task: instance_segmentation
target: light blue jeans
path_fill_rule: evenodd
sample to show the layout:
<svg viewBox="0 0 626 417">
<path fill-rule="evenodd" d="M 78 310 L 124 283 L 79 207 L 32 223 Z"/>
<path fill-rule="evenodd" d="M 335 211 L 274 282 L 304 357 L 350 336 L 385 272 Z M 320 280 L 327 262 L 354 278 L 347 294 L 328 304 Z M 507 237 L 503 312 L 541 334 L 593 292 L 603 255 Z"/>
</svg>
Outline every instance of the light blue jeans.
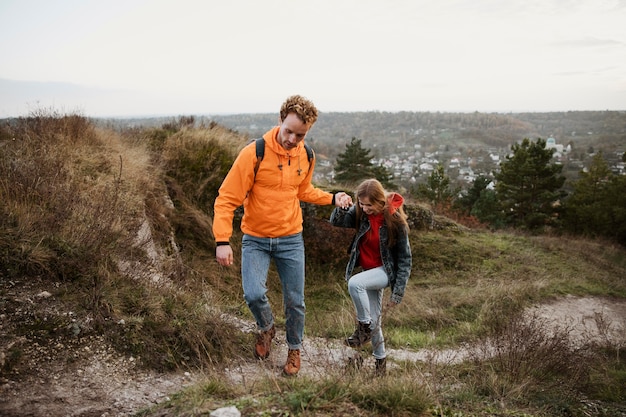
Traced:
<svg viewBox="0 0 626 417">
<path fill-rule="evenodd" d="M 254 317 L 260 330 L 265 331 L 270 329 L 274 323 L 274 317 L 267 296 L 267 279 L 270 262 L 273 258 L 282 286 L 284 310 L 286 321 L 286 336 L 289 349 L 301 349 L 304 332 L 305 316 L 304 290 L 305 278 L 305 251 L 302 233 L 276 238 L 261 238 L 245 234 L 242 240 L 242 282 L 244 298 Z"/>
<path fill-rule="evenodd" d="M 375 268 L 358 273 L 351 277 L 348 282 L 348 289 L 354 305 L 358 321 L 362 323 L 369 323 L 372 330 L 372 338 L 373 356 L 377 359 L 382 359 L 386 357 L 384 341 L 381 324 L 381 315 L 384 289 L 389 285 L 388 277 L 383 267 Z"/>
</svg>

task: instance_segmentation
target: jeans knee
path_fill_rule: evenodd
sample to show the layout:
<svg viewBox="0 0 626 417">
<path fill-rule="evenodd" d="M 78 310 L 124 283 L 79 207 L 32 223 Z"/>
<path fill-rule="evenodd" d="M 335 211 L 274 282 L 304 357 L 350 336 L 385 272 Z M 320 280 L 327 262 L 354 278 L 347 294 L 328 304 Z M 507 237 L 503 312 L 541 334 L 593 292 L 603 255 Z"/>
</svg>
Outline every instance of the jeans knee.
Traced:
<svg viewBox="0 0 626 417">
<path fill-rule="evenodd" d="M 347 285 L 349 293 L 350 292 L 357 292 L 362 290 L 361 286 L 353 279 L 352 279 L 348 281 L 348 285 Z"/>
<path fill-rule="evenodd" d="M 256 293 L 252 292 L 254 293 L 248 293 L 244 294 L 244 299 L 248 305 L 253 305 L 266 302 L 265 301 L 265 294 L 263 293 Z"/>
</svg>

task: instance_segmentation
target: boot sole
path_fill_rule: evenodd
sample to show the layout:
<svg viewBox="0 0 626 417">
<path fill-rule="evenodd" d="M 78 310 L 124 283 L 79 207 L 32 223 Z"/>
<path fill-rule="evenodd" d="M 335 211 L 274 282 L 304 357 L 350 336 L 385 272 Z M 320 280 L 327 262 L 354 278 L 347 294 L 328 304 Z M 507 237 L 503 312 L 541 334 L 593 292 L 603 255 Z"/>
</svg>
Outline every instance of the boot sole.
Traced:
<svg viewBox="0 0 626 417">
<path fill-rule="evenodd" d="M 267 355 L 263 356 L 256 353 L 256 351 L 255 350 L 254 355 L 255 359 L 262 360 L 266 360 L 270 356 L 269 352 Z"/>
<path fill-rule="evenodd" d="M 355 343 L 351 343 L 348 339 L 345 339 L 344 342 L 345 345 L 349 347 L 356 348 L 358 348 L 367 345 L 372 340 L 368 340 L 364 342 L 359 344 Z"/>
</svg>

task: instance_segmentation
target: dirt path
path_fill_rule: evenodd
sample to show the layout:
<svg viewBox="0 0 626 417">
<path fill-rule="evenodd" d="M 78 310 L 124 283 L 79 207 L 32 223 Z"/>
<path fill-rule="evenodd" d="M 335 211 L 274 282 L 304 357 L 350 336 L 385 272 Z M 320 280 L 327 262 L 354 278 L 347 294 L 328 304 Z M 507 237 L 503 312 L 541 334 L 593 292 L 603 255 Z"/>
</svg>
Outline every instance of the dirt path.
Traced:
<svg viewBox="0 0 626 417">
<path fill-rule="evenodd" d="M 100 339 L 92 338 L 87 345 L 74 350 L 74 361 L 67 366 L 67 347 L 59 346 L 51 351 L 43 351 L 34 346 L 30 352 L 32 365 L 38 371 L 36 376 L 31 376 L 19 382 L 8 380 L 0 380 L 0 415 L 7 417 L 41 416 L 54 417 L 128 416 L 141 409 L 166 400 L 168 396 L 200 380 L 202 376 L 183 372 L 170 374 L 161 374 L 140 370 L 133 358 L 121 357 Z M 580 337 L 609 337 L 623 342 L 626 338 L 626 300 L 566 297 L 556 302 L 535 307 L 529 311 L 558 325 L 572 326 Z M 345 365 L 354 352 L 337 341 L 309 338 L 305 342 L 302 354 L 302 375 L 320 377 L 337 368 Z M 287 350 L 284 340 L 284 334 L 279 333 L 275 347 L 268 361 L 262 362 L 246 359 L 231 367 L 227 373 L 231 381 L 242 384 L 254 384 L 260 376 L 279 376 Z M 416 351 L 388 349 L 389 365 L 394 367 L 393 360 L 455 362 L 464 358 L 464 353 L 458 350 L 432 351 Z M 238 322 L 242 331 L 254 331 L 253 326 L 249 323 Z M 373 367 L 373 359 L 366 358 L 365 367 Z"/>
</svg>

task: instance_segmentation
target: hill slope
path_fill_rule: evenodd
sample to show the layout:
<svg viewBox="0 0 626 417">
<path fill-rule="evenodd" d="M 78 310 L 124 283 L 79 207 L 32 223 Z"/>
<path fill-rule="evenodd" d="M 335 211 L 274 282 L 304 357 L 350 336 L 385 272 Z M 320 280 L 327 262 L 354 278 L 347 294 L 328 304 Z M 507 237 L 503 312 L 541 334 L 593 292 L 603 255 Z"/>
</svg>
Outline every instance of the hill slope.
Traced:
<svg viewBox="0 0 626 417">
<path fill-rule="evenodd" d="M 353 327 L 353 311 L 342 279 L 348 235 L 327 225 L 328 208 L 306 208 L 305 234 L 307 245 L 307 347 L 302 375 L 293 382 L 276 376 L 285 351 L 280 338 L 267 365 L 252 359 L 253 323 L 242 298 L 238 268 L 217 267 L 210 232 L 212 202 L 218 186 L 245 138 L 216 125 L 198 129 L 183 123 L 122 132 L 98 128 L 83 118 L 41 114 L 1 128 L 0 137 L 0 370 L 3 416 L 130 414 L 157 401 L 163 404 L 141 415 L 198 415 L 233 402 L 250 415 L 277 410 L 278 414 L 374 415 L 466 412 L 472 415 L 491 415 L 494 406 L 505 416 L 529 410 L 535 415 L 558 415 L 555 405 L 579 414 L 589 410 L 578 398 L 617 412 L 626 400 L 621 381 L 625 372 L 623 307 L 626 296 L 626 250 L 604 242 L 467 229 L 435 216 L 419 205 L 411 206 L 411 243 L 415 265 L 403 303 L 385 318 L 385 334 L 390 353 L 390 376 L 371 381 L 368 365 L 358 374 L 345 366 L 352 352 L 340 344 Z M 281 326 L 279 282 L 271 269 L 268 292 Z M 544 319 L 546 314 L 565 318 L 574 306 L 571 325 L 556 329 Z M 595 323 L 596 329 L 580 340 L 581 324 Z M 500 349 L 485 356 L 494 340 Z M 567 308 L 555 307 L 564 296 Z M 468 359 L 457 364 L 450 355 Z"/>
</svg>

